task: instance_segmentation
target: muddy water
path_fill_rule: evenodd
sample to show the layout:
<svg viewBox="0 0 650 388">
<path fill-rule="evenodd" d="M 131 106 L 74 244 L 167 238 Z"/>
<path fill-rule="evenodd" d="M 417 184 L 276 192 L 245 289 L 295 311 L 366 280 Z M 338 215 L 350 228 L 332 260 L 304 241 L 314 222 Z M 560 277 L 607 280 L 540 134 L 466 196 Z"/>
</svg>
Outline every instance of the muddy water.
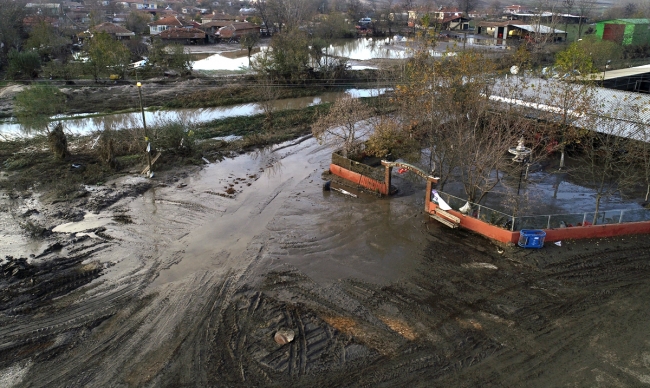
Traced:
<svg viewBox="0 0 650 388">
<path fill-rule="evenodd" d="M 310 139 L 293 146 L 230 158 L 191 175 L 159 178 L 159 186 L 134 199 L 123 200 L 97 215 L 62 227 L 56 237 L 63 247 L 38 259 L 43 262 L 66 262 L 64 267 L 31 272 L 33 281 L 0 276 L 0 381 L 9 386 L 432 386 L 640 386 L 650 374 L 650 338 L 646 329 L 650 313 L 646 301 L 650 294 L 650 242 L 642 237 L 547 246 L 536 252 L 505 247 L 500 254 L 491 242 L 463 231 L 446 229 L 422 216 L 423 183 L 396 175 L 394 182 L 401 190 L 395 198 L 381 199 L 361 193 L 358 199 L 322 190 L 321 174 L 330 162 L 330 151 Z M 295 340 L 280 347 L 272 338 L 282 327 L 295 331 Z M 79 239 L 76 235 L 94 230 L 98 238 Z M 123 224 L 112 220 L 119 214 L 132 222 Z"/>
<path fill-rule="evenodd" d="M 190 124 L 231 117 L 255 115 L 262 113 L 263 109 L 259 103 L 251 103 L 223 107 L 194 109 L 181 109 L 145 112 L 145 119 L 148 125 L 155 125 L 170 120 L 177 120 Z M 142 125 L 142 117 L 140 112 L 104 115 L 84 118 L 78 118 L 62 116 L 65 130 L 78 135 L 87 134 L 107 128 L 117 129 L 134 127 Z M 346 94 L 356 97 L 369 97 L 385 93 L 386 89 L 349 89 L 344 92 L 327 92 L 317 96 L 275 100 L 272 104 L 274 109 L 281 110 L 302 108 L 323 103 L 332 102 Z M 20 125 L 9 121 L 0 122 L 0 134 L 11 135 L 17 135 L 23 133 Z"/>
</svg>

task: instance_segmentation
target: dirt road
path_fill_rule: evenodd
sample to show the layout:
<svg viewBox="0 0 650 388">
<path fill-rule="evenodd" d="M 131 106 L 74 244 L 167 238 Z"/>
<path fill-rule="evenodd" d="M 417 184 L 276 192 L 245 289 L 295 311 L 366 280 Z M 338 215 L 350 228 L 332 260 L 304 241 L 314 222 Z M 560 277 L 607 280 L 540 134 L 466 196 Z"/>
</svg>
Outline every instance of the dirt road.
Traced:
<svg viewBox="0 0 650 388">
<path fill-rule="evenodd" d="M 88 213 L 83 221 L 60 225 L 45 243 L 35 244 L 12 237 L 0 243 L 0 251 L 14 258 L 3 260 L 0 275 L 0 386 L 470 386 L 638 386 L 650 383 L 649 278 L 650 243 L 645 236 L 547 246 L 535 252 L 507 246 L 502 254 L 486 239 L 432 223 L 422 214 L 423 184 L 396 177 L 400 192 L 394 199 L 379 199 L 368 194 L 353 198 L 322 190 L 321 173 L 328 168 L 330 151 L 310 139 L 289 147 L 230 158 L 187 176 L 159 178 L 157 186 L 133 198 L 123 198 L 96 214 Z M 295 340 L 281 347 L 272 338 L 281 327 L 295 331 Z M 34 203 L 13 203 L 10 212 L 27 214 Z M 138 186 L 141 177 L 118 182 Z M 1 224 L 8 229 L 17 217 L 8 217 Z"/>
</svg>

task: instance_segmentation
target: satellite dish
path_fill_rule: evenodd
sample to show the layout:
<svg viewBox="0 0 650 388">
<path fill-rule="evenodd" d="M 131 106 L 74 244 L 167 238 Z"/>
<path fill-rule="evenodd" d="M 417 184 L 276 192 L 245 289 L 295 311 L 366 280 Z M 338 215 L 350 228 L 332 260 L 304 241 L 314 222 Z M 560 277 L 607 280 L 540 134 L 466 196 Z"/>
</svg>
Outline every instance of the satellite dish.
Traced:
<svg viewBox="0 0 650 388">
<path fill-rule="evenodd" d="M 516 75 L 519 71 L 519 67 L 515 65 L 510 68 L 510 70 L 511 74 Z"/>
</svg>

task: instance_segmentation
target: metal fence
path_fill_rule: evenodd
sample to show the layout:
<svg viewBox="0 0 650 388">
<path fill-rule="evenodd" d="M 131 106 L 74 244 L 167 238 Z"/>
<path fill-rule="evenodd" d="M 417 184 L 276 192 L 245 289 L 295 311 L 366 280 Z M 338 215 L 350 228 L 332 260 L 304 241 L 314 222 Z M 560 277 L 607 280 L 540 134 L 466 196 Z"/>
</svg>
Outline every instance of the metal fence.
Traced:
<svg viewBox="0 0 650 388">
<path fill-rule="evenodd" d="M 524 229 L 546 229 L 597 224 L 595 225 L 615 224 L 633 222 L 650 221 L 650 209 L 630 209 L 601 211 L 597 213 L 593 212 L 528 216 L 513 216 L 479 204 L 473 203 L 446 193 L 438 192 L 438 195 L 457 211 L 463 208 L 463 213 L 467 215 L 507 230 L 516 231 Z"/>
<path fill-rule="evenodd" d="M 473 217 L 490 224 L 509 230 L 513 230 L 514 222 L 514 217 L 486 206 L 470 202 L 464 199 L 442 192 L 438 192 L 438 195 L 454 209 L 459 211 L 463 207 L 463 213 L 469 216 Z"/>
</svg>

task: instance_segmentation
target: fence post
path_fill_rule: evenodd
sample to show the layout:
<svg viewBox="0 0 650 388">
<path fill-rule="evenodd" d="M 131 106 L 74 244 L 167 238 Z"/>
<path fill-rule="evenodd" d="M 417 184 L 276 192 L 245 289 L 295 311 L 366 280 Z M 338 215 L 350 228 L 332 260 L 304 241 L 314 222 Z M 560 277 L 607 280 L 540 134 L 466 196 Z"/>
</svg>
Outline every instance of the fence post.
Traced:
<svg viewBox="0 0 650 388">
<path fill-rule="evenodd" d="M 512 218 L 511 227 L 511 231 L 514 231 L 515 218 L 514 216 L 510 217 Z"/>
<path fill-rule="evenodd" d="M 623 213 L 624 215 L 625 210 L 621 210 L 621 212 L 619 220 L 619 224 L 622 223 Z"/>
<path fill-rule="evenodd" d="M 478 205 L 477 215 L 476 218 L 479 219 L 480 219 L 481 207 L 481 205 Z"/>
<path fill-rule="evenodd" d="M 552 228 L 550 227 L 551 223 L 551 215 L 549 215 L 548 218 L 547 225 L 547 229 L 548 229 Z"/>
</svg>

